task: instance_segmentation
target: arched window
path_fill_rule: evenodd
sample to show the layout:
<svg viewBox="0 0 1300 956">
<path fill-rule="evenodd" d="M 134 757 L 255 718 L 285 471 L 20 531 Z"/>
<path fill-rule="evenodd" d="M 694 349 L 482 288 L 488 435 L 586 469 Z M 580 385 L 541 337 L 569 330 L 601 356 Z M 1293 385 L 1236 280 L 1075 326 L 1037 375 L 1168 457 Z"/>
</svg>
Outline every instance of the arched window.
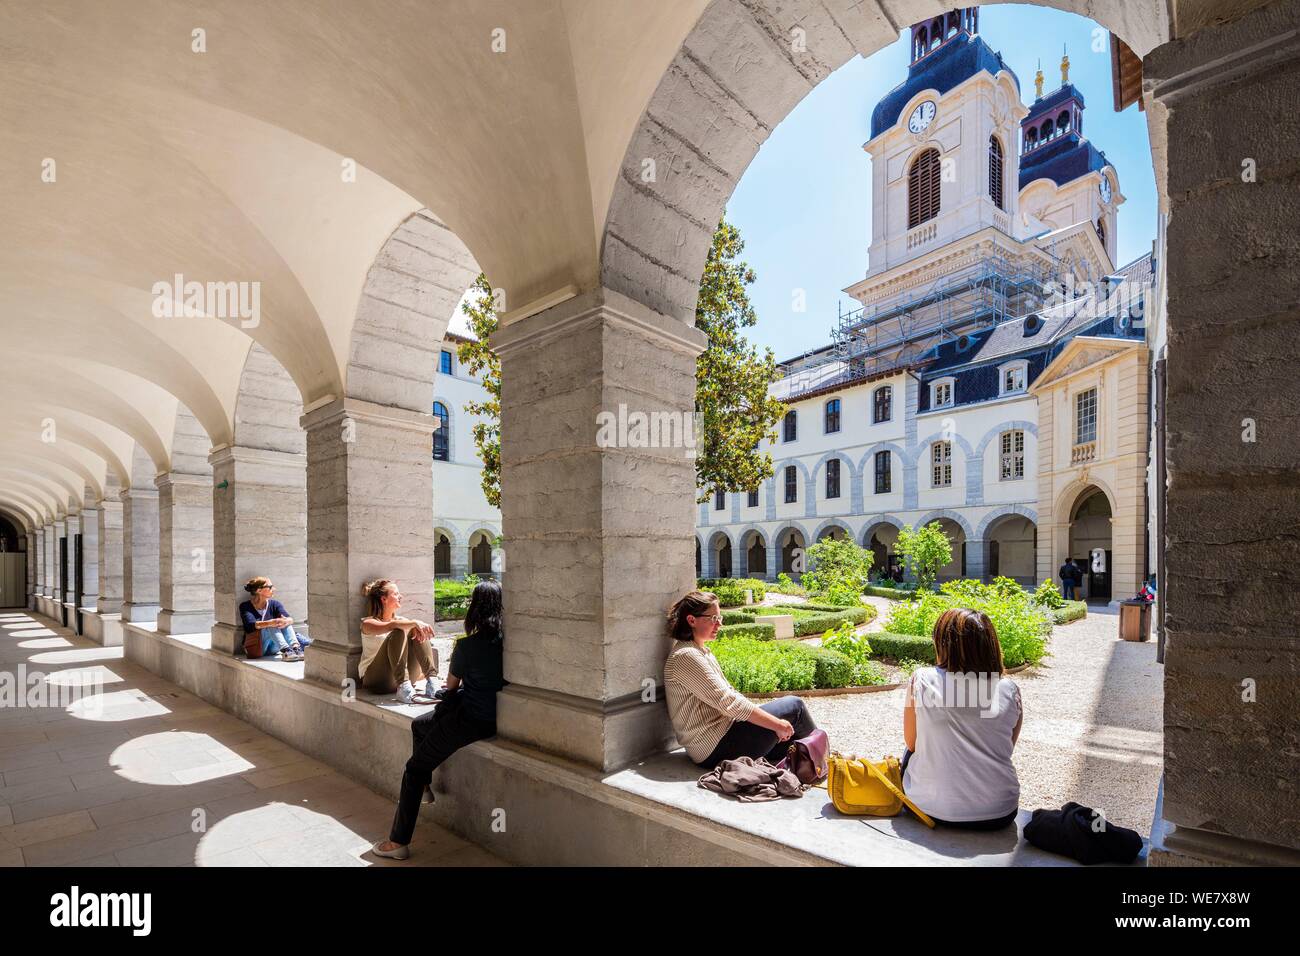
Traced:
<svg viewBox="0 0 1300 956">
<path fill-rule="evenodd" d="M 449 540 L 446 535 L 438 534 L 434 551 L 435 567 L 435 575 L 449 575 L 451 571 L 451 549 Z"/>
<path fill-rule="evenodd" d="M 797 438 L 797 412 L 794 410 L 789 410 L 784 417 L 783 430 L 783 438 L 784 442 L 794 442 Z"/>
<path fill-rule="evenodd" d="M 921 27 L 917 35 L 917 39 L 914 44 L 913 53 L 913 59 L 918 59 L 928 51 L 928 32 L 925 27 Z"/>
<path fill-rule="evenodd" d="M 989 196 L 998 209 L 1004 210 L 1003 195 L 1003 151 L 999 141 L 996 136 L 991 136 L 989 142 Z"/>
<path fill-rule="evenodd" d="M 877 388 L 873 393 L 873 424 L 890 421 L 892 417 L 892 386 L 886 385 Z"/>
<path fill-rule="evenodd" d="M 1096 230 L 1101 241 L 1105 247 L 1106 237 L 1104 221 L 1104 217 L 1099 217 L 1095 225 Z"/>
<path fill-rule="evenodd" d="M 913 163 L 909 173 L 909 205 L 908 228 L 912 228 L 937 217 L 940 210 L 940 157 L 937 149 L 930 148 L 923 151 Z"/>
<path fill-rule="evenodd" d="M 943 41 L 943 27 L 941 19 L 936 19 L 931 23 L 930 34 L 930 50 L 936 47 Z"/>
<path fill-rule="evenodd" d="M 1052 138 L 1054 127 L 1052 122 L 1049 118 L 1041 125 L 1039 132 L 1039 140 L 1045 142 Z"/>
<path fill-rule="evenodd" d="M 1056 122 L 1057 134 L 1060 135 L 1068 131 L 1070 126 L 1070 116 L 1068 111 L 1063 111 L 1058 117 Z"/>
<path fill-rule="evenodd" d="M 433 434 L 433 460 L 449 461 L 449 414 L 445 405 L 440 402 L 433 402 L 432 415 L 438 424 Z"/>
<path fill-rule="evenodd" d="M 1025 131 L 1024 142 L 1024 151 L 1026 152 L 1035 148 L 1038 144 L 1038 134 L 1036 128 L 1030 127 Z"/>
</svg>

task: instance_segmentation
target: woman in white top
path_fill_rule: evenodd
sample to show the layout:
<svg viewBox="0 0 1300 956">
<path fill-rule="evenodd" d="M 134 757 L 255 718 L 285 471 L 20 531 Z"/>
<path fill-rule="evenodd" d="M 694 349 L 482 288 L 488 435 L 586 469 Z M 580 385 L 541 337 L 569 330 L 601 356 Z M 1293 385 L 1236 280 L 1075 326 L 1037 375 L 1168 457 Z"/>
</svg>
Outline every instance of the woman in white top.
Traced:
<svg viewBox="0 0 1300 956">
<path fill-rule="evenodd" d="M 952 609 L 943 613 L 935 623 L 932 637 L 936 654 L 936 667 L 916 669 L 908 683 L 904 714 L 904 791 L 924 811 L 940 823 L 972 829 L 997 829 L 1014 823 L 1018 811 L 1019 781 L 1011 756 L 1024 720 L 1020 692 L 1015 682 L 1005 677 L 1001 649 L 993 624 L 986 614 L 968 609 Z"/>
<path fill-rule="evenodd" d="M 385 578 L 365 584 L 363 592 L 367 600 L 368 615 L 361 621 L 362 649 L 359 671 L 363 688 L 380 694 L 396 693 L 402 703 L 433 704 L 438 665 L 437 654 L 428 642 L 434 637 L 434 627 L 422 621 L 400 617 L 397 613 L 401 606 L 402 596 L 395 583 Z M 421 694 L 416 688 L 422 681 L 425 685 Z"/>
</svg>

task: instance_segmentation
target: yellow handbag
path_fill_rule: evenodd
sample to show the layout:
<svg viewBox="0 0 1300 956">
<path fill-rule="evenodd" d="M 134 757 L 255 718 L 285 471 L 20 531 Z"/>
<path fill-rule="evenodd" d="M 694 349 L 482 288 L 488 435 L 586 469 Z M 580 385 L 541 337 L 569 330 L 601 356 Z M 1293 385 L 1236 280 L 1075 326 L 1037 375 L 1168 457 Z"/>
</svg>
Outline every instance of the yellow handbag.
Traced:
<svg viewBox="0 0 1300 956">
<path fill-rule="evenodd" d="M 889 756 L 878 763 L 833 752 L 828 761 L 829 775 L 827 790 L 834 806 L 839 812 L 849 815 L 865 815 L 883 817 L 896 816 L 905 805 L 930 828 L 936 824 L 904 794 L 902 787 L 902 772 L 897 758 Z"/>
</svg>

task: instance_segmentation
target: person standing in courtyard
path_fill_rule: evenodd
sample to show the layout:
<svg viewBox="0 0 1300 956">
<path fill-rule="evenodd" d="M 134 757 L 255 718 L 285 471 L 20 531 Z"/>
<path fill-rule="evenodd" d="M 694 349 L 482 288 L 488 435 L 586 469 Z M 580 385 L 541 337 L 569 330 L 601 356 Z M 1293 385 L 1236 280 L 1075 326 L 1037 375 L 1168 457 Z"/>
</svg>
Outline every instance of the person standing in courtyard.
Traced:
<svg viewBox="0 0 1300 956">
<path fill-rule="evenodd" d="M 767 758 L 773 765 L 785 756 L 784 742 L 809 735 L 816 727 L 801 698 L 789 695 L 758 706 L 731 687 L 707 644 L 717 638 L 722 618 L 718 599 L 710 592 L 693 590 L 674 604 L 668 615 L 668 628 L 674 642 L 664 666 L 664 684 L 670 718 L 677 737 L 692 761 L 712 771 L 721 761 L 740 757 Z"/>
<path fill-rule="evenodd" d="M 282 661 L 302 661 L 304 657 L 303 649 L 311 643 L 310 639 L 295 632 L 292 619 L 281 602 L 274 598 L 275 587 L 268 578 L 259 575 L 246 582 L 243 588 L 251 597 L 240 604 L 239 611 L 245 634 L 244 645 L 245 654 L 250 658 L 267 657 L 278 653 Z"/>
<path fill-rule="evenodd" d="M 945 611 L 937 620 L 932 633 L 936 665 L 915 670 L 907 685 L 903 722 L 905 744 L 903 790 L 916 805 L 938 823 L 962 828 L 992 830 L 1013 824 L 1017 816 L 1020 787 L 1012 756 L 1024 720 L 1020 691 L 1015 682 L 1005 676 L 1001 648 L 994 626 L 986 613 L 960 608 Z"/>
<path fill-rule="evenodd" d="M 1075 600 L 1076 575 L 1079 575 L 1078 568 L 1068 557 L 1057 571 L 1062 587 L 1062 596 L 1067 600 Z"/>
<path fill-rule="evenodd" d="M 421 802 L 433 803 L 431 786 L 432 772 L 461 747 L 496 734 L 496 693 L 504 686 L 503 663 L 502 589 L 499 581 L 489 580 L 475 586 L 464 621 L 465 635 L 454 643 L 446 687 L 438 692 L 440 699 L 433 712 L 420 715 L 412 723 L 413 753 L 406 766 L 389 839 L 375 844 L 371 850 L 379 857 L 407 860 Z"/>
<path fill-rule="evenodd" d="M 397 613 L 401 606 L 402 596 L 395 583 L 386 579 L 366 583 L 363 590 L 367 603 L 367 616 L 361 621 L 362 649 L 359 671 L 362 688 L 385 695 L 395 693 L 403 704 L 432 704 L 438 668 L 437 654 L 429 643 L 434 636 L 434 627 L 422 621 L 400 617 Z M 422 681 L 425 685 L 421 694 L 416 688 Z"/>
</svg>

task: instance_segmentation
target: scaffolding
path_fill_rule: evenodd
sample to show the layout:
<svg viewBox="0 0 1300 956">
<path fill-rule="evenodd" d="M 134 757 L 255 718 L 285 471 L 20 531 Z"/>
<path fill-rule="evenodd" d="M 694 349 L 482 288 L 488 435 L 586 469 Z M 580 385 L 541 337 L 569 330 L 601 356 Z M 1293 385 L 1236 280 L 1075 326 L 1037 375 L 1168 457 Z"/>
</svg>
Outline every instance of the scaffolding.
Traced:
<svg viewBox="0 0 1300 956">
<path fill-rule="evenodd" d="M 1038 255 L 1013 260 L 997 252 L 938 278 L 922 289 L 912 290 L 881 304 L 838 313 L 830 350 L 794 374 L 789 394 L 840 384 L 923 363 L 936 357 L 941 346 L 1012 319 L 1019 319 L 1039 309 L 1048 283 L 1057 281 L 1060 271 L 1054 257 L 1040 249 Z"/>
</svg>

